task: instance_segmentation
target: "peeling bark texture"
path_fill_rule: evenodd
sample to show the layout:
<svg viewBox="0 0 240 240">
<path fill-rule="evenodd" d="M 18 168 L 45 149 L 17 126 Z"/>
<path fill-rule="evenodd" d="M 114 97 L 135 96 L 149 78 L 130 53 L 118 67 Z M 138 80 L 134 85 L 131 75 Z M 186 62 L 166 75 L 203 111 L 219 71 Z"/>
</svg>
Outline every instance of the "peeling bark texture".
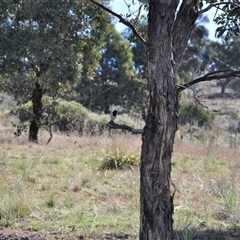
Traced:
<svg viewBox="0 0 240 240">
<path fill-rule="evenodd" d="M 149 100 L 149 105 L 145 129 L 144 127 L 140 173 L 140 227 L 139 240 L 169 240 L 173 239 L 173 195 L 171 195 L 170 186 L 171 160 L 175 133 L 177 129 L 178 103 L 177 93 L 175 85 L 175 75 L 176 69 L 185 48 L 196 18 L 194 1 L 183 1 L 179 11 L 182 12 L 176 15 L 179 0 L 150 0 L 149 8 L 148 31 L 149 39 L 147 52 L 148 56 L 148 70 L 149 76 L 148 80 Z M 192 16 L 181 16 L 187 12 Z M 177 24 L 181 29 L 175 29 Z"/>
<path fill-rule="evenodd" d="M 39 83 L 36 82 L 35 85 L 35 89 L 33 90 L 32 97 L 33 109 L 33 113 L 34 115 L 30 125 L 29 134 L 29 141 L 38 143 L 38 139 L 39 123 L 41 117 L 42 109 L 42 101 L 43 91 Z"/>
</svg>

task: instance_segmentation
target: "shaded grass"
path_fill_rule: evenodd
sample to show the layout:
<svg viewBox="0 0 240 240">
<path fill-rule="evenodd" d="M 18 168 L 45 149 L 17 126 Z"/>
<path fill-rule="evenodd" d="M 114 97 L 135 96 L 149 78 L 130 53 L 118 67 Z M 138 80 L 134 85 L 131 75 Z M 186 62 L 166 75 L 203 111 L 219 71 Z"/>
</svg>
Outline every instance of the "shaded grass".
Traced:
<svg viewBox="0 0 240 240">
<path fill-rule="evenodd" d="M 129 135 L 114 135 L 98 137 L 66 137 L 59 135 L 54 137 L 53 141 L 48 145 L 5 143 L 0 146 L 0 161 L 6 164 L 0 166 L 0 226 L 14 230 L 27 229 L 45 232 L 82 235 L 86 238 L 94 236 L 112 235 L 120 235 L 137 236 L 139 227 L 139 170 L 138 166 L 120 171 L 116 170 L 101 170 L 102 160 L 107 150 L 116 148 L 123 149 L 128 155 L 140 153 L 141 137 Z M 172 179 L 181 193 L 176 193 L 174 201 L 175 205 L 174 223 L 175 233 L 175 239 L 203 239 L 210 234 L 214 234 L 212 239 L 239 239 L 239 220 L 240 171 L 239 156 L 237 152 L 233 155 L 231 149 L 223 146 L 195 143 L 185 140 L 177 140 L 175 146 L 173 157 Z"/>
</svg>

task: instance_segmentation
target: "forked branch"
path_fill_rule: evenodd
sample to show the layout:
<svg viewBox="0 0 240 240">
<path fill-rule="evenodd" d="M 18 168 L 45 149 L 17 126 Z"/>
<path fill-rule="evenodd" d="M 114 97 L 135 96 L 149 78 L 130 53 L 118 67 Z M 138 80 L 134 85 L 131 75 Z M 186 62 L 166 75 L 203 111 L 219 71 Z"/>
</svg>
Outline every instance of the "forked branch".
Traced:
<svg viewBox="0 0 240 240">
<path fill-rule="evenodd" d="M 195 84 L 199 83 L 200 82 L 210 81 L 214 80 L 218 80 L 226 78 L 235 77 L 239 77 L 240 79 L 240 71 L 228 70 L 224 70 L 220 71 L 217 71 L 211 72 L 203 76 L 189 82 L 185 84 L 178 87 L 177 89 L 177 93 L 178 95 L 184 90 L 189 88 Z"/>
<path fill-rule="evenodd" d="M 214 7 L 218 7 L 222 5 L 231 5 L 237 7 L 235 8 L 240 8 L 240 4 L 235 2 L 228 1 L 224 1 L 222 2 L 218 2 L 209 4 L 208 6 L 200 11 L 199 10 L 199 15 L 209 11 L 210 9 Z"/>
<path fill-rule="evenodd" d="M 134 35 L 145 45 L 146 45 L 146 39 L 145 41 L 137 31 L 133 25 L 128 21 L 127 21 L 120 15 L 114 12 L 110 9 L 99 3 L 93 0 L 89 0 L 89 1 L 98 6 L 112 15 L 118 18 L 120 23 L 121 22 L 128 27 L 132 30 Z"/>
<path fill-rule="evenodd" d="M 108 122 L 107 126 L 112 129 L 117 129 L 126 130 L 132 132 L 132 134 L 143 134 L 144 130 L 142 129 L 135 129 L 128 125 L 122 124 L 118 124 L 111 120 L 111 121 Z"/>
</svg>

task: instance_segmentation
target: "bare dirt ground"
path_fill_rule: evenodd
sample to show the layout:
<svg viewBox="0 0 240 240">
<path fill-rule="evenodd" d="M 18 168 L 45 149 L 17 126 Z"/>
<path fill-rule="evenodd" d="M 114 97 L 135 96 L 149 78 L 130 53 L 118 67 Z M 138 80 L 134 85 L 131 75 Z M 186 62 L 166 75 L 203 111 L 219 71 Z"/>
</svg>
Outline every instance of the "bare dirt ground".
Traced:
<svg viewBox="0 0 240 240">
<path fill-rule="evenodd" d="M 0 239 L 3 240 L 31 240 L 29 239 L 36 240 L 40 240 L 47 239 L 47 237 L 45 237 L 42 235 L 36 232 L 27 231 L 20 231 L 14 232 L 14 231 L 2 228 L 1 227 L 0 234 Z"/>
<path fill-rule="evenodd" d="M 15 232 L 12 230 L 5 229 L 1 228 L 0 231 L 0 240 L 136 240 L 139 238 L 136 236 L 123 235 L 119 236 L 108 235 L 100 236 L 94 236 L 85 238 L 84 236 L 78 235 L 67 235 L 56 233 L 46 233 L 40 234 L 42 233 L 27 230 L 23 230 L 21 231 Z M 232 230 L 217 233 L 213 230 L 205 230 L 201 231 L 197 237 L 190 240 L 239 240 L 240 238 L 240 231 L 236 229 L 232 229 Z"/>
<path fill-rule="evenodd" d="M 24 230 L 15 232 L 15 231 L 2 228 L 0 230 L 0 240 L 86 240 L 84 239 L 93 240 L 135 240 L 138 238 L 135 236 L 124 235 L 118 236 L 109 235 L 99 236 L 94 236 L 85 238 L 84 236 L 71 234 L 73 235 L 68 235 L 57 233 L 42 233 L 42 234 L 38 232 L 28 230 Z"/>
</svg>

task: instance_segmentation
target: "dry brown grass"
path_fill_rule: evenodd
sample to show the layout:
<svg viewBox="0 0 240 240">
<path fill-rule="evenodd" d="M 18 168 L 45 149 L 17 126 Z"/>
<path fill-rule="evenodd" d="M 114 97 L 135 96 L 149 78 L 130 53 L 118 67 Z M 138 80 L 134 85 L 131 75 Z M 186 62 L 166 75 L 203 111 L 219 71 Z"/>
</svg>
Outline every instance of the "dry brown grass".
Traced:
<svg viewBox="0 0 240 240">
<path fill-rule="evenodd" d="M 38 145 L 24 142 L 20 139 L 6 142 L 0 146 L 0 162 L 5 163 L 0 166 L 0 192 L 1 196 L 0 211 L 0 222 L 1 226 L 5 226 L 16 230 L 21 229 L 29 229 L 47 232 L 56 232 L 70 234 L 72 233 L 84 235 L 103 235 L 106 233 L 114 233 L 119 234 L 123 232 L 127 234 L 133 234 L 137 232 L 139 191 L 138 173 L 138 168 L 121 171 L 100 171 L 101 157 L 105 148 L 114 148 L 115 146 L 128 147 L 130 152 L 134 152 L 139 151 L 140 142 L 140 138 L 129 136 L 117 136 L 89 137 L 85 136 L 80 138 L 76 136 L 67 137 L 55 134 L 52 142 L 48 145 L 44 144 L 47 136 L 42 136 Z"/>
<path fill-rule="evenodd" d="M 230 148 L 227 145 L 223 146 L 217 145 L 196 143 L 186 140 L 177 140 L 175 146 L 173 161 L 174 165 L 172 175 L 173 180 L 180 192 L 175 194 L 175 229 L 181 231 L 179 239 L 199 239 L 203 235 L 202 231 L 204 230 L 205 236 L 211 233 L 211 239 L 238 239 L 240 235 L 238 230 L 239 228 L 239 216 L 240 212 L 239 208 L 240 182 L 239 162 L 240 156 L 240 152 Z M 212 228 L 215 231 L 211 232 Z"/>
</svg>

